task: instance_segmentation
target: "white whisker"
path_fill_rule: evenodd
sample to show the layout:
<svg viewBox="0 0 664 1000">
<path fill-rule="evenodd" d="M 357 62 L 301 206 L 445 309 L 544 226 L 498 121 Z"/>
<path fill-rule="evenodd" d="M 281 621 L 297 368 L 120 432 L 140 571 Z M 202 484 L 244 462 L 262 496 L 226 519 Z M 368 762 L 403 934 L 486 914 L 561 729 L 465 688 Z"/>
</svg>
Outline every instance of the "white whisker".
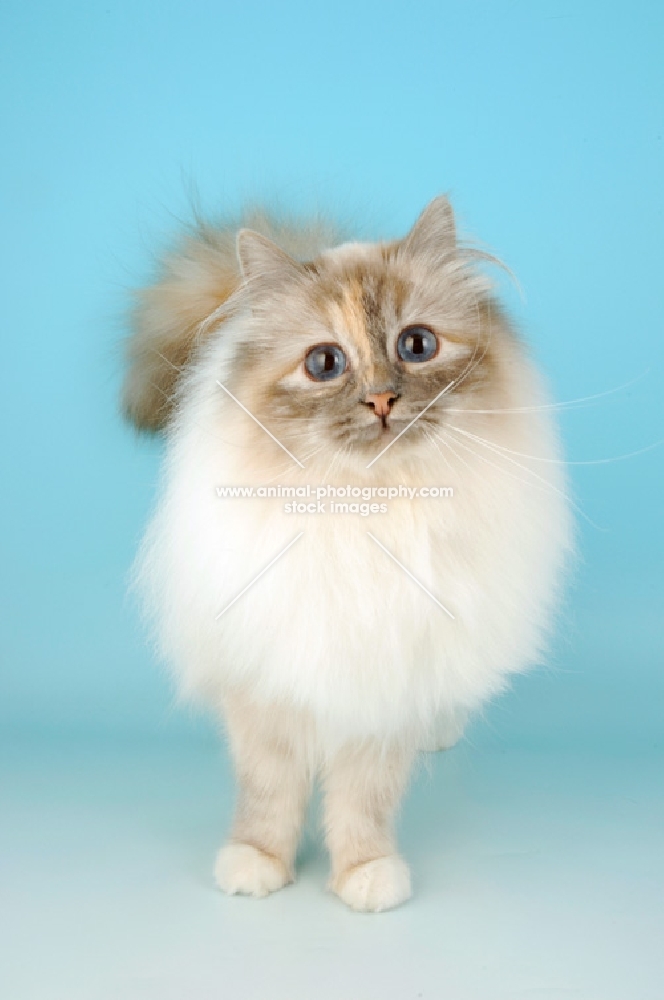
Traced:
<svg viewBox="0 0 664 1000">
<path fill-rule="evenodd" d="M 453 467 L 448 457 L 443 452 L 439 446 L 435 436 L 429 429 L 425 428 L 424 431 L 426 437 L 438 452 L 452 475 L 454 472 Z"/>
<path fill-rule="evenodd" d="M 491 450 L 495 452 L 502 459 L 511 463 L 536 480 L 542 485 L 538 487 L 535 483 L 516 477 L 512 473 L 511 477 L 533 488 L 545 489 L 558 495 L 567 501 L 573 509 L 596 530 L 603 531 L 608 529 L 598 526 L 567 493 L 537 474 L 537 473 L 508 456 L 502 454 L 491 446 Z M 476 457 L 509 476 L 509 472 L 480 454 L 460 441 L 455 439 L 456 444 L 468 451 Z M 465 435 L 468 433 L 455 428 L 455 433 L 461 433 Z M 448 425 L 448 429 L 453 429 Z"/>
<path fill-rule="evenodd" d="M 571 400 L 535 405 L 516 407 L 473 409 L 462 407 L 446 407 L 446 412 L 454 412 L 474 414 L 514 414 L 564 409 L 578 407 L 615 394 L 629 388 L 650 373 L 650 367 L 643 372 L 621 385 L 583 397 L 579 397 Z"/>
<path fill-rule="evenodd" d="M 608 464 L 629 459 L 648 452 L 664 444 L 664 439 L 628 453 L 613 457 L 588 460 L 570 460 L 542 457 L 520 452 L 498 444 L 480 436 L 447 423 L 446 427 L 466 434 L 484 446 L 496 449 L 502 453 L 511 455 L 539 462 L 566 466 L 570 465 L 585 466 Z"/>
<path fill-rule="evenodd" d="M 460 440 L 454 439 L 454 447 L 449 435 L 443 434 L 438 437 L 452 452 L 458 460 L 463 461 L 467 468 L 472 469 L 468 462 L 462 459 L 462 456 L 455 450 L 455 446 L 462 449 L 468 453 L 474 458 L 484 463 L 497 470 L 509 478 L 522 485 L 526 485 L 541 492 L 549 492 L 549 488 L 530 481 L 513 473 L 492 461 L 485 456 L 477 452 L 471 447 Z M 474 472 L 479 475 L 479 470 L 475 469 Z"/>
<path fill-rule="evenodd" d="M 475 477 L 481 479 L 480 471 L 472 466 L 454 447 L 448 435 L 446 436 L 438 436 L 441 443 L 445 445 L 455 458 L 459 462 Z M 441 454 L 443 453 L 438 449 Z"/>
</svg>

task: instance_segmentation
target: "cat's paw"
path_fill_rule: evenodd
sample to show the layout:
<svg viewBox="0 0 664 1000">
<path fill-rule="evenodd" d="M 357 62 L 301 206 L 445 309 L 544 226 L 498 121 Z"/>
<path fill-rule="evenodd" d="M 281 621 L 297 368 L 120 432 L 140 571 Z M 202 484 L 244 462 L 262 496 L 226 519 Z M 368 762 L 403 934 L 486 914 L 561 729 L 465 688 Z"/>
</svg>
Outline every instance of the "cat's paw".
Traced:
<svg viewBox="0 0 664 1000">
<path fill-rule="evenodd" d="M 292 880 L 292 875 L 281 860 L 246 843 L 230 843 L 221 848 L 216 859 L 214 873 L 217 884 L 223 891 L 231 895 L 240 893 L 259 897 L 263 897 L 281 888 Z"/>
<path fill-rule="evenodd" d="M 390 855 L 354 866 L 332 880 L 330 887 L 353 910 L 377 912 L 393 908 L 407 900 L 412 894 L 409 868 L 403 860 L 396 855 Z"/>
</svg>

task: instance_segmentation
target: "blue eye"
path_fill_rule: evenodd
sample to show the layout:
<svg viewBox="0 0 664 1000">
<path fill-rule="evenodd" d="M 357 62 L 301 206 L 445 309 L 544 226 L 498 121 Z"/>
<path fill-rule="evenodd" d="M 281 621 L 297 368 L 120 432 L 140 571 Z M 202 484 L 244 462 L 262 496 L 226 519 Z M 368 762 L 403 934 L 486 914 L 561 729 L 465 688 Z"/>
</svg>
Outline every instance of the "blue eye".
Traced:
<svg viewBox="0 0 664 1000">
<path fill-rule="evenodd" d="M 421 326 L 406 327 L 400 334 L 397 343 L 397 351 L 400 358 L 407 362 L 426 362 L 436 355 L 438 348 L 438 341 L 436 336 L 429 328 Z"/>
<path fill-rule="evenodd" d="M 321 344 L 311 349 L 306 355 L 304 364 L 307 372 L 311 378 L 317 381 L 326 381 L 338 378 L 346 370 L 347 362 L 345 354 L 338 346 L 331 344 Z"/>
</svg>

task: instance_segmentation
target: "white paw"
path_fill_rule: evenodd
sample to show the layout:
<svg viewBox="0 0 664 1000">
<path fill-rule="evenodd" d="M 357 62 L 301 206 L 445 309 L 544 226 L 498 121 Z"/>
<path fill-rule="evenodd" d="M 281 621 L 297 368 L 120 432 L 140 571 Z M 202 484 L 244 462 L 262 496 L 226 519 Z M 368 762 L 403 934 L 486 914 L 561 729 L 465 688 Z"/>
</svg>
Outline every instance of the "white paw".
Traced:
<svg viewBox="0 0 664 1000">
<path fill-rule="evenodd" d="M 221 848 L 216 859 L 214 873 L 217 884 L 222 890 L 231 895 L 239 893 L 262 897 L 281 888 L 292 880 L 291 874 L 283 863 L 277 858 L 267 854 L 248 844 L 242 843 L 230 843 Z"/>
<path fill-rule="evenodd" d="M 400 857 L 393 855 L 373 860 L 356 866 L 335 879 L 331 886 L 343 901 L 354 910 L 377 912 L 396 907 L 412 896 L 409 868 Z"/>
</svg>

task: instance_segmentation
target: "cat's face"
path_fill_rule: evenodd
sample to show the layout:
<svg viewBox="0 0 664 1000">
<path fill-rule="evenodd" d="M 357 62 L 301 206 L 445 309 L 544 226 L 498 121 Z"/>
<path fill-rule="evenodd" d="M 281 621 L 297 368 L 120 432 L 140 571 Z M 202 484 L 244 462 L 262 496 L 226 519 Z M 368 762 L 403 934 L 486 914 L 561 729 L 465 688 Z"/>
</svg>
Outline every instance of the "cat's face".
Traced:
<svg viewBox="0 0 664 1000">
<path fill-rule="evenodd" d="M 495 349 L 486 285 L 457 247 L 449 204 L 441 199 L 431 204 L 405 240 L 389 244 L 347 244 L 328 252 L 309 264 L 297 264 L 261 236 L 245 231 L 240 235 L 239 250 L 251 312 L 246 334 L 237 345 L 234 367 L 235 386 L 256 416 L 293 450 L 302 454 L 318 449 L 374 455 L 418 418 L 393 449 L 411 448 L 439 427 L 449 402 L 490 387 L 495 374 Z"/>
</svg>

